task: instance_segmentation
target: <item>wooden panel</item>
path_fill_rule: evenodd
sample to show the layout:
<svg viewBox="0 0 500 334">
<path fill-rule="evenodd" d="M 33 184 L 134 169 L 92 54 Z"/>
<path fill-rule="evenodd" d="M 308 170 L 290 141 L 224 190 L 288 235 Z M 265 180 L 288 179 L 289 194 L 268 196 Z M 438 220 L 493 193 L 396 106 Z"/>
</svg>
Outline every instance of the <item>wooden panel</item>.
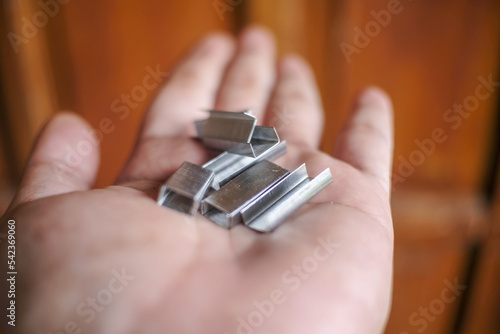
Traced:
<svg viewBox="0 0 500 334">
<path fill-rule="evenodd" d="M 0 216 L 2 216 L 8 206 L 13 195 L 13 186 L 7 170 L 7 165 L 9 162 L 9 160 L 5 154 L 3 149 L 0 144 Z M 0 140 L 2 139 L 0 136 Z"/>
<path fill-rule="evenodd" d="M 478 277 L 475 283 L 473 296 L 470 302 L 466 319 L 463 333 L 468 334 L 482 334 L 487 333 L 495 334 L 500 332 L 500 322 L 499 318 L 500 310 L 500 290 L 499 286 L 500 278 L 500 237 L 496 236 L 489 239 L 484 248 L 480 262 Z"/>
<path fill-rule="evenodd" d="M 360 1 L 272 1 L 259 0 L 250 2 L 250 20 L 268 25 L 275 31 L 282 52 L 300 52 L 311 61 L 319 80 L 326 109 L 326 120 L 323 150 L 330 151 L 354 94 L 365 85 L 376 84 L 387 90 L 394 100 L 396 131 L 395 172 L 397 189 L 404 185 L 437 185 L 477 191 L 483 179 L 492 129 L 492 107 L 495 95 L 482 88 L 480 93 L 488 95 L 468 117 L 446 111 L 456 104 L 475 102 L 476 87 L 482 83 L 476 78 L 492 76 L 497 80 L 500 3 L 494 0 L 430 1 L 409 2 L 392 0 Z M 442 129 L 442 133 L 434 144 L 430 143 L 434 129 Z M 424 153 L 415 141 L 428 143 Z M 359 39 L 357 29 L 363 31 L 364 41 Z M 389 15 L 383 22 L 381 11 Z"/>
<path fill-rule="evenodd" d="M 406 184 L 431 185 L 476 190 L 482 185 L 491 136 L 495 95 L 490 94 L 467 118 L 450 114 L 447 110 L 476 94 L 476 88 L 480 83 L 478 76 L 486 77 L 498 73 L 498 51 L 500 2 L 492 0 L 469 1 L 434 1 L 402 2 L 391 18 L 391 22 L 370 40 L 368 45 L 360 50 L 360 54 L 353 54 L 351 63 L 347 64 L 348 70 L 346 90 L 342 95 L 349 97 L 362 86 L 373 83 L 384 87 L 393 98 L 396 112 L 395 120 L 396 128 L 395 174 L 401 177 L 396 187 Z M 352 28 L 356 26 L 368 29 L 367 24 L 375 22 L 371 11 L 387 10 L 390 2 L 386 1 L 350 2 L 348 17 L 352 18 L 347 27 L 344 41 L 353 41 L 354 35 Z M 432 138 L 433 129 L 443 129 L 445 138 L 442 143 L 435 143 L 435 149 L 429 148 L 428 154 L 416 153 L 423 150 L 414 142 Z M 403 160 L 411 163 L 414 171 L 404 171 Z"/>
<path fill-rule="evenodd" d="M 458 282 L 459 286 L 464 285 L 464 260 L 466 256 L 466 250 L 455 244 L 442 247 L 411 247 L 400 245 L 396 246 L 395 257 L 393 302 L 390 316 L 385 333 L 390 334 L 410 334 L 423 332 L 433 334 L 451 333 L 452 328 L 461 299 L 462 293 L 460 286 L 455 294 L 449 287 L 454 285 Z M 445 298 L 451 298 L 445 301 L 441 295 L 445 289 Z"/>
<path fill-rule="evenodd" d="M 395 233 L 394 284 L 392 311 L 386 331 L 389 334 L 410 334 L 423 332 L 436 334 L 451 333 L 464 295 L 471 287 L 461 287 L 466 284 L 466 274 L 471 245 L 484 236 L 486 226 L 484 217 L 487 208 L 478 197 L 470 194 L 445 191 L 415 190 L 411 191 L 405 190 L 393 198 L 393 213 Z"/>
<path fill-rule="evenodd" d="M 144 111 L 156 91 L 141 89 L 143 78 L 151 71 L 167 72 L 192 43 L 207 32 L 216 29 L 229 29 L 232 25 L 232 11 L 227 11 L 219 16 L 212 1 L 154 1 L 140 2 L 132 0 L 106 1 L 72 1 L 64 7 L 64 13 L 70 58 L 74 73 L 76 102 L 73 108 L 84 115 L 102 135 L 102 166 L 97 185 L 107 185 L 113 181 L 129 153 L 134 141 Z M 130 95 L 131 102 L 127 103 L 120 101 L 124 95 Z M 101 122 L 110 123 L 103 131 Z"/>
<path fill-rule="evenodd" d="M 464 328 L 463 334 L 500 333 L 500 329 L 500 260 L 500 182 L 497 187 L 496 197 L 491 215 L 489 221 L 490 225 L 489 236 L 483 246 L 478 261 L 478 266 L 473 292 L 465 315 Z"/>
<path fill-rule="evenodd" d="M 6 0 L 0 6 L 2 20 L 0 24 L 1 34 L 8 38 L 2 38 L 1 59 L 2 76 L 5 100 L 7 110 L 5 116 L 9 133 L 10 139 L 6 144 L 12 147 L 13 156 L 9 160 L 9 164 L 13 164 L 17 173 L 13 177 L 18 178 L 37 134 L 43 124 L 58 107 L 57 102 L 56 92 L 51 71 L 49 51 L 47 46 L 45 26 L 51 23 L 47 15 L 40 14 L 40 8 L 36 6 L 36 1 L 26 1 Z"/>
</svg>

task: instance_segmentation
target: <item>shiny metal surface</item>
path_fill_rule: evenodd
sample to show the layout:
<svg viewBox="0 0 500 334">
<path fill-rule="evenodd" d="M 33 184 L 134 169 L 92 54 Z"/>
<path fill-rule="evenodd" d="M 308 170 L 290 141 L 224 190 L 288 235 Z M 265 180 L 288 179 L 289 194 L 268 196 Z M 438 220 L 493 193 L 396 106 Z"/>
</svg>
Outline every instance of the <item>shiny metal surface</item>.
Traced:
<svg viewBox="0 0 500 334">
<path fill-rule="evenodd" d="M 241 214 L 243 222 L 248 225 L 285 195 L 296 187 L 302 182 L 308 178 L 308 176 L 305 164 L 302 164 L 300 167 L 280 180 L 270 187 L 253 201 L 247 205 L 241 210 Z"/>
<path fill-rule="evenodd" d="M 281 224 L 287 218 L 329 184 L 332 182 L 331 170 L 327 169 L 311 180 L 308 178 L 304 180 L 299 184 L 252 221 L 247 226 L 257 231 L 264 232 L 269 232 L 273 230 Z"/>
<path fill-rule="evenodd" d="M 213 159 L 204 164 L 202 167 L 206 169 L 212 170 L 215 174 L 214 178 L 211 184 L 211 187 L 216 190 L 220 189 L 225 184 L 238 175 L 255 164 L 263 160 L 267 160 L 271 161 L 276 159 L 286 153 L 286 141 L 283 141 L 264 152 L 256 158 L 249 157 L 227 152 L 228 151 L 222 153 Z"/>
<path fill-rule="evenodd" d="M 242 221 L 241 210 L 258 198 L 277 182 L 289 174 L 289 171 L 267 160 L 264 160 L 257 163 L 240 174 L 230 181 L 216 192 L 207 197 L 203 202 L 201 210 L 203 215 L 223 227 L 228 228 L 232 227 Z"/>
<path fill-rule="evenodd" d="M 208 170 L 188 162 L 184 162 L 170 178 L 166 182 L 161 188 L 159 194 L 157 202 L 160 205 L 171 208 L 178 211 L 189 214 L 194 215 L 198 210 L 205 193 L 212 182 L 215 175 L 214 171 Z"/>
<path fill-rule="evenodd" d="M 331 182 L 332 178 L 329 168 L 325 170 L 312 180 L 308 177 L 305 163 L 292 172 L 269 161 L 277 158 L 286 153 L 286 142 L 280 142 L 277 132 L 273 127 L 256 126 L 256 119 L 249 111 L 237 112 L 227 112 L 211 110 L 208 119 L 195 122 L 196 129 L 205 146 L 225 151 L 206 163 L 202 167 L 187 162 L 183 163 L 161 188 L 158 198 L 158 204 L 182 212 L 194 215 L 201 206 L 201 214 L 224 228 L 230 228 L 241 222 L 253 230 L 264 232 L 270 232 Z"/>
<path fill-rule="evenodd" d="M 214 138 L 222 140 L 237 142 L 247 143 L 251 140 L 257 119 L 249 111 L 235 112 L 229 112 L 210 110 L 210 115 L 203 128 L 203 132 L 202 134 L 204 138 Z"/>
<path fill-rule="evenodd" d="M 210 115 L 208 119 L 204 120 L 196 121 L 195 125 L 198 135 L 206 146 L 211 148 L 251 157 L 257 157 L 272 147 L 279 143 L 279 137 L 275 129 L 271 127 L 256 126 L 256 119 L 249 111 L 237 112 L 229 112 L 210 110 Z"/>
</svg>

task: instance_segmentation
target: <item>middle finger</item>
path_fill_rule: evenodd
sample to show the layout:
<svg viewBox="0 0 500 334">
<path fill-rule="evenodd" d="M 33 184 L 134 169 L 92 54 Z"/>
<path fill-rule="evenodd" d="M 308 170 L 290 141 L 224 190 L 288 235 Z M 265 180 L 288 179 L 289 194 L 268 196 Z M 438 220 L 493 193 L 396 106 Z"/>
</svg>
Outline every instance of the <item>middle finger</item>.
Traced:
<svg viewBox="0 0 500 334">
<path fill-rule="evenodd" d="M 237 52 L 232 62 L 228 67 L 218 93 L 215 105 L 215 110 L 236 111 L 241 111 L 247 109 L 251 109 L 253 114 L 257 117 L 259 123 L 261 123 L 266 105 L 275 80 L 275 48 L 273 39 L 269 32 L 262 28 L 256 27 L 250 27 L 243 32 L 239 40 Z"/>
</svg>

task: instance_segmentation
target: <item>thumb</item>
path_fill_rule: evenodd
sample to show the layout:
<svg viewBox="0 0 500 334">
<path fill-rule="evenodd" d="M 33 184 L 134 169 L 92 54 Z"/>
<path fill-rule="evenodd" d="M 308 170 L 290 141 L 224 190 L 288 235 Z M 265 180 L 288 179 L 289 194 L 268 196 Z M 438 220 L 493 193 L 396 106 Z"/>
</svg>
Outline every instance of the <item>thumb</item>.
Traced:
<svg viewBox="0 0 500 334">
<path fill-rule="evenodd" d="M 99 165 L 99 138 L 92 137 L 91 128 L 80 116 L 70 113 L 59 113 L 50 120 L 42 131 L 36 143 L 29 159 L 18 191 L 9 209 L 13 208 L 20 204 L 40 198 L 75 191 L 87 190 L 92 187 L 96 177 Z"/>
</svg>

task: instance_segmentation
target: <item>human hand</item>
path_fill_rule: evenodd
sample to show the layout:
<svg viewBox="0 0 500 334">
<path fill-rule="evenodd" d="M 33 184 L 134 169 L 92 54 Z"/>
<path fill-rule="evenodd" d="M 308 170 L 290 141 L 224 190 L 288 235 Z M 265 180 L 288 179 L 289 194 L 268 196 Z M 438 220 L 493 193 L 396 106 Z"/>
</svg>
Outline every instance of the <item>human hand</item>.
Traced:
<svg viewBox="0 0 500 334">
<path fill-rule="evenodd" d="M 64 162 L 64 145 L 75 146 L 84 138 L 82 132 L 90 127 L 81 118 L 70 114 L 59 114 L 43 130 L 30 159 L 18 193 L 1 221 L 4 234 L 8 218 L 15 220 L 18 271 L 17 294 L 19 313 L 16 327 L 19 333 L 298 333 L 375 333 L 383 331 L 390 307 L 392 276 L 393 231 L 389 201 L 392 154 L 392 109 L 389 99 L 377 89 L 369 89 L 357 98 L 351 114 L 337 140 L 333 157 L 318 150 L 323 124 L 322 108 L 311 70 L 299 57 L 289 56 L 281 60 L 275 70 L 273 40 L 262 28 L 248 28 L 236 42 L 226 35 L 214 34 L 201 41 L 175 70 L 146 114 L 136 146 L 115 185 L 102 189 L 92 189 L 99 163 L 99 151 L 95 149 L 77 166 L 67 166 L 62 175 L 53 170 L 54 163 Z M 251 107 L 258 120 L 271 127 L 284 116 L 289 120 L 285 126 L 278 126 L 280 138 L 287 141 L 288 153 L 275 162 L 292 170 L 305 162 L 312 177 L 327 167 L 331 169 L 333 182 L 271 234 L 261 234 L 239 225 L 227 231 L 199 215 L 192 217 L 158 206 L 154 200 L 160 184 L 185 160 L 202 165 L 208 158 L 200 143 L 188 138 L 195 133 L 191 121 L 204 117 L 198 110 L 211 107 L 221 110 L 241 110 Z M 6 259 L 5 243 L 2 243 L 2 259 Z"/>
</svg>

